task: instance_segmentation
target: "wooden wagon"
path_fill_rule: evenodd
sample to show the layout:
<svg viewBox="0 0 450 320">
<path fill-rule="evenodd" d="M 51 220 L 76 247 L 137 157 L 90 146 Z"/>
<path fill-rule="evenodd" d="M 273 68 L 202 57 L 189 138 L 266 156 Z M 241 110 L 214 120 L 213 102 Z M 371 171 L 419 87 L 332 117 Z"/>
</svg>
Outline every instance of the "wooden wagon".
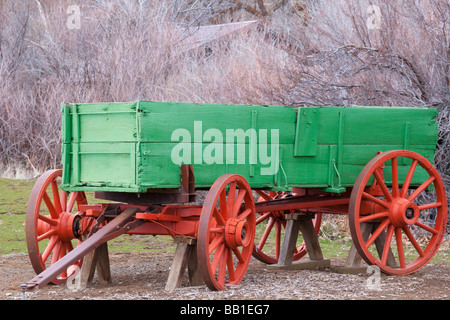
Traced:
<svg viewBox="0 0 450 320">
<path fill-rule="evenodd" d="M 85 256 L 108 241 L 122 234 L 169 235 L 196 247 L 193 270 L 197 267 L 203 280 L 211 289 L 218 290 L 240 282 L 244 276 L 252 255 L 267 264 L 288 265 L 309 253 L 311 259 L 323 259 L 317 239 L 322 213 L 347 214 L 354 246 L 365 261 L 390 274 L 409 274 L 424 266 L 436 253 L 445 233 L 448 207 L 443 182 L 433 165 L 438 133 L 436 120 L 437 110 L 424 108 L 379 107 L 307 107 L 289 108 L 284 106 L 187 104 L 139 101 L 127 103 L 62 104 L 62 170 L 47 171 L 37 180 L 29 200 L 26 219 L 26 236 L 30 259 L 37 276 L 27 283 L 27 288 L 66 281 L 81 264 Z M 85 192 L 93 191 L 99 203 L 88 204 Z M 196 198 L 200 190 L 208 191 L 203 201 Z M 419 242 L 417 232 L 426 233 Z"/>
</svg>

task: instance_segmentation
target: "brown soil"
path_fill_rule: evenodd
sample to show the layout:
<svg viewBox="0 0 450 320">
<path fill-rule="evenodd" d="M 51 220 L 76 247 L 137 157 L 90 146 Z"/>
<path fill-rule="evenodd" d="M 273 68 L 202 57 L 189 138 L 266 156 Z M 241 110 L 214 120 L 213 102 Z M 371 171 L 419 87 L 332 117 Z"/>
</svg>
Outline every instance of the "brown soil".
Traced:
<svg viewBox="0 0 450 320">
<path fill-rule="evenodd" d="M 219 292 L 213 292 L 205 286 L 189 287 L 185 278 L 182 287 L 167 293 L 164 289 L 172 259 L 172 254 L 160 253 L 119 253 L 111 252 L 110 257 L 113 282 L 107 286 L 101 286 L 95 281 L 89 289 L 75 291 L 70 289 L 65 285 L 51 285 L 26 293 L 26 300 L 61 300 L 70 299 L 93 300 L 135 300 L 148 299 L 171 300 L 192 300 L 196 299 L 209 300 L 276 300 L 280 299 L 297 300 L 363 300 L 372 299 L 395 300 L 450 300 L 450 265 L 431 263 L 412 275 L 398 276 L 381 275 L 379 289 L 371 289 L 368 285 L 371 275 L 364 272 L 356 275 L 337 273 L 335 266 L 343 265 L 344 261 L 331 260 L 332 267 L 322 270 L 307 270 L 274 272 L 253 258 L 241 284 Z M 23 297 L 19 286 L 35 276 L 26 254 L 12 254 L 0 256 L 0 300 L 17 300 Z"/>
</svg>

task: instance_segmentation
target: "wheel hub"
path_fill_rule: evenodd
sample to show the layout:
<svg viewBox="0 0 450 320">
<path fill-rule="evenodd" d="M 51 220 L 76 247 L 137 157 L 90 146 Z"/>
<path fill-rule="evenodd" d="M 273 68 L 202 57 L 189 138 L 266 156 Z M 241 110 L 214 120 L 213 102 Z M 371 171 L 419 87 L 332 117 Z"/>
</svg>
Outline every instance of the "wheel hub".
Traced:
<svg viewBox="0 0 450 320">
<path fill-rule="evenodd" d="M 247 247 L 251 240 L 251 234 L 247 230 L 249 226 L 247 221 L 243 220 L 240 220 L 236 218 L 233 218 L 228 220 L 225 226 L 225 241 L 228 246 L 232 248 L 236 248 L 242 246 Z"/>
<path fill-rule="evenodd" d="M 417 205 L 413 202 L 411 202 L 404 198 L 399 198 L 394 200 L 394 203 L 392 207 L 389 212 L 389 216 L 394 226 L 399 227 L 404 227 L 408 225 L 412 225 L 416 223 L 419 219 L 420 211 Z"/>
<path fill-rule="evenodd" d="M 64 212 L 62 212 L 57 219 L 52 219 L 54 223 L 50 224 L 41 220 L 38 220 L 37 232 L 38 232 L 39 237 L 52 229 L 56 229 L 58 237 L 63 241 L 69 241 L 75 238 L 79 238 L 81 235 L 81 217 L 75 214 Z"/>
<path fill-rule="evenodd" d="M 57 233 L 58 231 L 58 236 L 64 241 L 69 241 L 80 236 L 79 232 L 80 230 L 80 220 L 81 220 L 80 216 L 74 214 L 63 212 L 60 216 L 58 226 Z"/>
</svg>

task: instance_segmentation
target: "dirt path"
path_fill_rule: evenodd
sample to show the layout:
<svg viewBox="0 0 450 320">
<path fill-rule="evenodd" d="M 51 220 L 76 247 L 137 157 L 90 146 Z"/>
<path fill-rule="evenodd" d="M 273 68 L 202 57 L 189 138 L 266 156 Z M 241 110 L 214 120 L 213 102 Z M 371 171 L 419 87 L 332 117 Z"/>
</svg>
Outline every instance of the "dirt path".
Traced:
<svg viewBox="0 0 450 320">
<path fill-rule="evenodd" d="M 253 259 L 241 285 L 219 292 L 212 292 L 206 286 L 190 287 L 184 286 L 167 293 L 164 288 L 172 258 L 171 254 L 157 253 L 110 253 L 113 282 L 110 286 L 101 286 L 94 281 L 93 286 L 83 291 L 72 291 L 66 285 L 50 286 L 26 294 L 29 300 L 49 300 L 78 299 L 89 300 L 98 299 L 135 300 L 146 299 L 181 300 L 202 299 L 251 300 L 255 299 L 264 300 L 291 299 L 300 300 L 321 300 L 380 299 L 393 300 L 397 299 L 420 300 L 428 299 L 435 300 L 450 300 L 450 264 L 429 264 L 414 274 L 406 276 L 396 276 L 380 275 L 379 290 L 371 289 L 368 284 L 374 285 L 369 274 L 361 274 L 353 275 L 336 273 L 333 266 L 342 265 L 343 261 L 332 261 L 332 267 L 325 270 L 275 272 L 267 270 L 267 266 Z M 0 299 L 5 300 L 22 299 L 19 286 L 35 276 L 26 254 L 0 255 Z"/>
</svg>

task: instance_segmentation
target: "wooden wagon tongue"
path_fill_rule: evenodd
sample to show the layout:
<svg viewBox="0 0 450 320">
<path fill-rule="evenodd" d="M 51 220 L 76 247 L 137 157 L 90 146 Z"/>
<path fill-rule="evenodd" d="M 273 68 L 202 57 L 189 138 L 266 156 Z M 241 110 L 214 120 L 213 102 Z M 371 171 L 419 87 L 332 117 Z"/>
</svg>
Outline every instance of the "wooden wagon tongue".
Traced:
<svg viewBox="0 0 450 320">
<path fill-rule="evenodd" d="M 140 210 L 137 208 L 129 208 L 125 210 L 103 227 L 69 253 L 60 259 L 55 263 L 28 282 L 21 288 L 30 291 L 37 287 L 41 288 L 50 282 L 70 266 L 101 245 L 106 242 L 137 227 L 142 224 L 142 220 L 133 220 L 135 214 Z"/>
</svg>

